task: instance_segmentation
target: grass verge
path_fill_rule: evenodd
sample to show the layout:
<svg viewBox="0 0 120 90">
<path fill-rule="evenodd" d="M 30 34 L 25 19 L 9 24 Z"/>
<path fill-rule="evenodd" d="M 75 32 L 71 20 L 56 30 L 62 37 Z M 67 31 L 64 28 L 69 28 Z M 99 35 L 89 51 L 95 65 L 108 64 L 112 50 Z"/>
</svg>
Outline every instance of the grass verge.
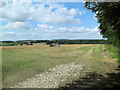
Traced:
<svg viewBox="0 0 120 90">
<path fill-rule="evenodd" d="M 106 45 L 108 44 L 104 45 L 105 49 L 106 49 L 108 54 L 111 58 L 115 58 L 118 59 L 118 48 L 114 46 L 110 45 Z"/>
</svg>

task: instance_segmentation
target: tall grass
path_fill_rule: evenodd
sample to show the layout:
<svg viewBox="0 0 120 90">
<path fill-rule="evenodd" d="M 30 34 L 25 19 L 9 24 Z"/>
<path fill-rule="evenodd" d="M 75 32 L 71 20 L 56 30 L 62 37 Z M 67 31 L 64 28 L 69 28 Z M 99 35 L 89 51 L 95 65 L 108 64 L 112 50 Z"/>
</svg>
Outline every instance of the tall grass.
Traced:
<svg viewBox="0 0 120 90">
<path fill-rule="evenodd" d="M 114 47 L 116 46 L 106 44 L 105 46 L 104 44 L 105 49 L 106 49 L 108 54 L 110 57 L 118 59 L 118 62 L 120 62 L 120 60 L 118 58 L 118 49 L 119 51 L 118 47 Z"/>
</svg>

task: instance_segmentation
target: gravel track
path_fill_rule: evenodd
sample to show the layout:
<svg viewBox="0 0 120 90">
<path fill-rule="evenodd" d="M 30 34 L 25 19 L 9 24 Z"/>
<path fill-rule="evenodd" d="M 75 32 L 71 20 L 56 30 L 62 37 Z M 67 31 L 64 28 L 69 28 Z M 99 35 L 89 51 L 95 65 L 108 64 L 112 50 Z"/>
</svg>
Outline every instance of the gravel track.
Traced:
<svg viewBox="0 0 120 90">
<path fill-rule="evenodd" d="M 66 84 L 72 83 L 71 82 L 76 80 L 81 77 L 85 77 L 87 75 L 85 74 L 91 71 L 91 69 L 90 68 L 85 66 L 85 65 L 81 63 L 77 63 L 73 62 L 74 63 L 64 64 L 60 65 L 55 67 L 56 68 L 49 69 L 49 70 L 42 73 L 36 75 L 16 85 L 15 85 L 12 87 L 10 88 L 58 88 L 64 86 Z"/>
</svg>

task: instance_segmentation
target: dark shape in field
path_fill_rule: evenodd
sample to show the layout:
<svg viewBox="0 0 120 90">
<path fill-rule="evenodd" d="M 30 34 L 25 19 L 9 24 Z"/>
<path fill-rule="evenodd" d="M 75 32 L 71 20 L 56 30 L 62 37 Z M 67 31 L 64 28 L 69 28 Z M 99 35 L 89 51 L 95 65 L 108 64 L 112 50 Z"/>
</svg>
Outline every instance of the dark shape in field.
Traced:
<svg viewBox="0 0 120 90">
<path fill-rule="evenodd" d="M 50 47 L 60 47 L 60 44 L 58 43 L 53 43 L 48 46 Z"/>
</svg>

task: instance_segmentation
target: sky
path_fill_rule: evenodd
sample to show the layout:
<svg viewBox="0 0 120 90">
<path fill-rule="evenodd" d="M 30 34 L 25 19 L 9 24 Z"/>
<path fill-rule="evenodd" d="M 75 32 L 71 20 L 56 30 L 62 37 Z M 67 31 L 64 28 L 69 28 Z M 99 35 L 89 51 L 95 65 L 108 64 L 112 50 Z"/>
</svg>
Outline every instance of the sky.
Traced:
<svg viewBox="0 0 120 90">
<path fill-rule="evenodd" d="M 0 33 L 1 37 L 2 35 L 2 40 L 42 40 L 61 39 L 102 39 L 102 37 L 99 32 L 98 25 L 99 27 L 99 23 L 97 23 L 97 19 L 95 18 L 95 14 L 85 8 L 83 2 L 21 2 L 18 1 L 14 2 L 5 3 L 7 2 L 0 4 L 0 13 L 2 13 L 2 15 L 0 15 L 0 29 L 2 29 L 2 33 Z"/>
</svg>

